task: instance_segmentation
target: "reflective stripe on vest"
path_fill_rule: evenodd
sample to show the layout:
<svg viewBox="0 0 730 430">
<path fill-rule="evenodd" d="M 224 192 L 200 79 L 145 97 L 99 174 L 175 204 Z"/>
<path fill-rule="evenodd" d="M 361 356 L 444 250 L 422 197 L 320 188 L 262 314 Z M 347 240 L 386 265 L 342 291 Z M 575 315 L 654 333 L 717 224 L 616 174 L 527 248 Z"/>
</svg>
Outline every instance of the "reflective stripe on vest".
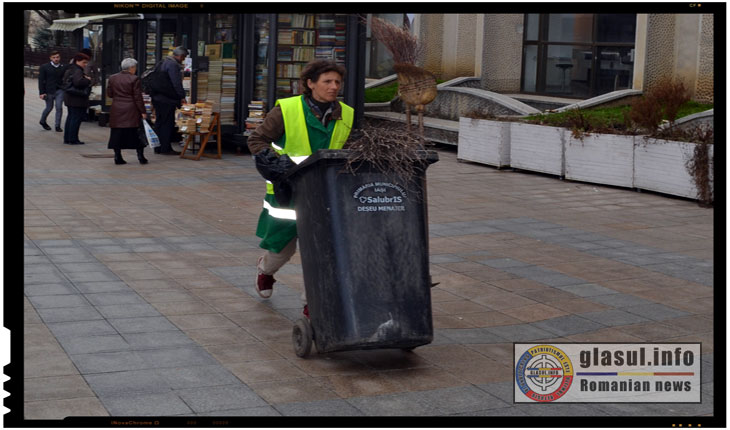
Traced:
<svg viewBox="0 0 730 430">
<path fill-rule="evenodd" d="M 295 210 L 289 209 L 278 208 L 274 207 L 268 202 L 265 199 L 263 202 L 263 206 L 268 212 L 268 214 L 274 218 L 292 220 L 296 220 L 296 214 Z"/>
</svg>

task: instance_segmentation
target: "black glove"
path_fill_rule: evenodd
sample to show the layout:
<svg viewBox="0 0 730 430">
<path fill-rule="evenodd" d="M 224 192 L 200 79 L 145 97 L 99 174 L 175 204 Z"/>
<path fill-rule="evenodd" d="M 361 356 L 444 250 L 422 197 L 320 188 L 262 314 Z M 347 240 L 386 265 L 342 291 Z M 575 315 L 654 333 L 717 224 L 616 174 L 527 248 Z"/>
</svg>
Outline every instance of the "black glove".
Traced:
<svg viewBox="0 0 730 430">
<path fill-rule="evenodd" d="M 279 182 L 288 171 L 296 165 L 286 154 L 280 156 L 270 149 L 267 149 L 255 155 L 254 156 L 255 164 L 258 171 L 264 178 L 272 182 Z"/>
<path fill-rule="evenodd" d="M 291 200 L 293 192 L 291 184 L 287 181 L 277 181 L 273 182 L 274 188 L 274 196 L 278 204 L 282 207 L 290 207 Z"/>
</svg>

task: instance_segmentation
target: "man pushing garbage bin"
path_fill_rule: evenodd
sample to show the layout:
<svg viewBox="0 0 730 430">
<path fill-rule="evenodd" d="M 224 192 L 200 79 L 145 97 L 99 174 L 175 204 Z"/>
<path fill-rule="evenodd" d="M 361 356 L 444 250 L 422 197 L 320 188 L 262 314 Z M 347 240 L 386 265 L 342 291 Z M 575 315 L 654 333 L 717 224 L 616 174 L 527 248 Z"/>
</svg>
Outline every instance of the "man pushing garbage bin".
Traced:
<svg viewBox="0 0 730 430">
<path fill-rule="evenodd" d="M 262 298 L 270 298 L 273 292 L 274 274 L 295 254 L 297 241 L 296 214 L 287 201 L 286 188 L 280 181 L 285 172 L 319 149 L 342 149 L 350 133 L 354 117 L 354 108 L 336 100 L 345 74 L 345 68 L 330 60 L 314 60 L 306 65 L 301 75 L 302 95 L 277 100 L 275 106 L 248 139 L 248 146 L 255 159 L 257 169 L 266 180 L 266 194 L 257 228 L 256 235 L 261 238 L 260 247 L 266 250 L 257 263 L 258 273 L 255 285 L 256 290 Z M 306 303 L 302 314 L 309 317 Z"/>
</svg>

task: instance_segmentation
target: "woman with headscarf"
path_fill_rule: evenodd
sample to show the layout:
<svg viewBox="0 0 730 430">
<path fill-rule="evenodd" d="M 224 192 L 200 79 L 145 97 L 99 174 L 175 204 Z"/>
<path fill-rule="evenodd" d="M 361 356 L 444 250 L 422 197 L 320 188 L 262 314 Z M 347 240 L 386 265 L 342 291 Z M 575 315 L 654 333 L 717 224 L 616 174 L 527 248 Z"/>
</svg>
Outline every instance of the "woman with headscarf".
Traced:
<svg viewBox="0 0 730 430">
<path fill-rule="evenodd" d="M 80 141 L 78 135 L 81 123 L 85 117 L 89 104 L 89 96 L 90 92 L 91 78 L 83 72 L 88 63 L 89 57 L 82 53 L 78 53 L 73 58 L 70 65 L 66 69 L 63 79 L 64 87 L 64 101 L 67 107 L 68 113 L 64 133 L 64 143 L 72 145 L 81 144 L 85 143 Z"/>
</svg>

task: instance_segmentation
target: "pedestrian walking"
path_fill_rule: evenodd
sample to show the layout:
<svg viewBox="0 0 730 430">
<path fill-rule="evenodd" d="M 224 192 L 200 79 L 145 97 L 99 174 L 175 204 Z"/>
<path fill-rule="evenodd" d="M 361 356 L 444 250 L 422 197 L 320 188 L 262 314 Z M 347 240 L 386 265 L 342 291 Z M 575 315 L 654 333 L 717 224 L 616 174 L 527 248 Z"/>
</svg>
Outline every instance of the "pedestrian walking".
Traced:
<svg viewBox="0 0 730 430">
<path fill-rule="evenodd" d="M 39 88 L 39 97 L 46 102 L 46 107 L 42 113 L 40 120 L 40 125 L 46 130 L 52 130 L 46 121 L 48 116 L 55 106 L 55 130 L 62 133 L 61 123 L 63 112 L 63 100 L 64 95 L 63 86 L 63 78 L 66 67 L 61 64 L 61 57 L 59 51 L 53 51 L 50 55 L 50 62 L 45 64 L 40 67 L 39 72 L 38 84 Z"/>
<path fill-rule="evenodd" d="M 175 109 L 181 107 L 183 103 L 186 103 L 184 89 L 182 85 L 183 71 L 182 64 L 188 54 L 188 50 L 182 47 L 178 47 L 173 50 L 173 54 L 165 58 L 160 66 L 160 73 L 164 76 L 160 79 L 169 79 L 169 90 L 166 92 L 152 91 L 152 102 L 156 114 L 155 127 L 155 131 L 159 138 L 161 147 L 155 148 L 155 153 L 171 155 L 178 155 L 181 153 L 173 149 L 171 145 L 171 139 L 175 130 Z"/>
<path fill-rule="evenodd" d="M 89 57 L 82 53 L 77 53 L 73 58 L 72 63 L 68 66 L 63 78 L 64 86 L 64 101 L 67 107 L 68 111 L 64 135 L 64 143 L 72 145 L 79 144 L 84 144 L 84 142 L 80 141 L 78 135 L 81 123 L 85 117 L 89 104 L 89 99 L 91 80 L 89 76 L 84 74 L 84 69 L 88 63 Z"/>
<path fill-rule="evenodd" d="M 256 161 L 258 169 L 267 180 L 267 192 L 255 235 L 263 239 L 259 246 L 266 250 L 257 263 L 258 273 L 254 288 L 262 298 L 269 298 L 272 294 L 275 280 L 273 276 L 296 252 L 296 213 L 290 206 L 280 205 L 275 196 L 275 184 L 281 171 L 293 165 L 320 149 L 341 149 L 348 138 L 354 120 L 354 109 L 337 99 L 346 69 L 331 60 L 314 60 L 306 65 L 301 75 L 302 95 L 277 100 L 275 106 L 248 139 L 248 146 Z M 303 314 L 308 317 L 308 310 L 305 303 Z"/>
<path fill-rule="evenodd" d="M 122 156 L 121 149 L 136 149 L 140 164 L 147 164 L 148 160 L 144 156 L 144 143 L 140 140 L 139 135 L 141 120 L 147 117 L 143 99 L 140 78 L 136 75 L 137 61 L 131 58 L 126 58 L 121 63 L 121 72 L 112 75 L 109 79 L 106 93 L 112 100 L 109 122 L 111 129 L 108 148 L 114 150 L 114 161 L 117 165 L 126 163 Z"/>
</svg>

